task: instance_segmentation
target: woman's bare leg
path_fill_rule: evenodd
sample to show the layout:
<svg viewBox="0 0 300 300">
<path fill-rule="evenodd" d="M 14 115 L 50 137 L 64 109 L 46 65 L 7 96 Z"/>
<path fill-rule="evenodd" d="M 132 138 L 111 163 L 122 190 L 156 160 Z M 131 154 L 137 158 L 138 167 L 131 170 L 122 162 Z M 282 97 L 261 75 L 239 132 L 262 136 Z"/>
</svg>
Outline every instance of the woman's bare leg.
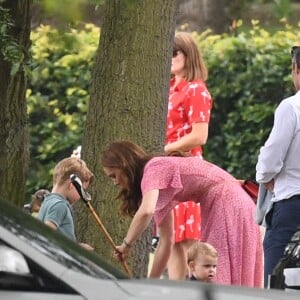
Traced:
<svg viewBox="0 0 300 300">
<path fill-rule="evenodd" d="M 187 254 L 188 248 L 196 241 L 192 240 L 186 240 L 179 242 L 175 243 L 172 249 L 170 257 L 168 261 L 168 273 L 169 279 L 174 280 L 185 280 L 187 275 Z"/>
</svg>

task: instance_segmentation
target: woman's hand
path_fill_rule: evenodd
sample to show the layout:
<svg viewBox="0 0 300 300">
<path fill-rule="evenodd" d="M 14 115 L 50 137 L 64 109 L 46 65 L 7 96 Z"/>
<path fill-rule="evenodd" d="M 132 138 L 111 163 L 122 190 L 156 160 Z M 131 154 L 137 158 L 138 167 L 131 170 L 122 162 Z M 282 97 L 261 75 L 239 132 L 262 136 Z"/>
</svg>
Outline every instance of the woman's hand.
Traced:
<svg viewBox="0 0 300 300">
<path fill-rule="evenodd" d="M 167 144 L 166 146 L 165 144 L 164 151 L 166 154 L 167 154 L 171 152 L 172 152 L 172 146 L 169 146 L 172 144 Z"/>
<path fill-rule="evenodd" d="M 127 243 L 122 242 L 124 243 L 120 244 L 122 245 L 116 246 L 116 250 L 115 250 L 113 255 L 118 261 L 122 262 L 127 260 L 130 255 L 131 250 L 131 246 Z"/>
</svg>

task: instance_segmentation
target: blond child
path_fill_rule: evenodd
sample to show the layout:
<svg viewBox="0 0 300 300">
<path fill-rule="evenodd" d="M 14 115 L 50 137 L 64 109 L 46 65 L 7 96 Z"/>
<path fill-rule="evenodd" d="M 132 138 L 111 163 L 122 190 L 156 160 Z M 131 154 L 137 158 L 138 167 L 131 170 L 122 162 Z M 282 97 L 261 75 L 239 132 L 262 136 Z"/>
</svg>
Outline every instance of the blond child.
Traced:
<svg viewBox="0 0 300 300">
<path fill-rule="evenodd" d="M 217 262 L 218 258 L 216 249 L 212 245 L 208 243 L 198 241 L 192 245 L 188 250 L 188 259 L 187 264 L 188 262 L 189 278 L 191 280 L 196 280 L 204 282 L 213 282 L 216 275 Z"/>
<path fill-rule="evenodd" d="M 84 161 L 76 157 L 69 157 L 62 160 L 55 166 L 53 174 L 53 187 L 50 194 L 46 195 L 39 211 L 38 218 L 51 228 L 60 232 L 76 242 L 72 205 L 80 200 L 80 196 L 70 180 L 70 175 L 74 174 L 80 177 L 84 188 L 88 188 L 93 179 L 94 175 L 89 169 Z M 85 248 L 91 251 L 92 247 L 86 244 L 80 244 Z"/>
</svg>

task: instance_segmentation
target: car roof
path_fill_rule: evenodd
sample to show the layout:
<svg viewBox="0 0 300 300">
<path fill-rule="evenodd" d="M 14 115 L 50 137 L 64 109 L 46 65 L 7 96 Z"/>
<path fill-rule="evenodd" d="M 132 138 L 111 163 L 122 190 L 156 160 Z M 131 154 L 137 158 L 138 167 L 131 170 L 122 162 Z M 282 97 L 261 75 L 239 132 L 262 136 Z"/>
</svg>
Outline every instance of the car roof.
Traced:
<svg viewBox="0 0 300 300">
<path fill-rule="evenodd" d="M 25 214 L 21 209 L 17 208 L 12 204 L 0 199 L 0 238 L 4 233 L 9 238 L 11 245 L 16 247 L 21 244 L 29 240 L 30 244 L 27 250 L 27 255 L 31 254 L 35 256 L 33 259 L 38 259 L 39 254 L 45 255 L 43 246 L 48 247 L 50 257 L 52 252 L 61 251 L 62 259 L 71 260 L 72 255 L 80 254 L 79 265 L 72 266 L 67 270 L 62 268 L 63 276 L 68 279 L 68 284 L 74 288 L 78 287 L 85 299 L 102 299 L 108 300 L 113 299 L 144 299 L 177 300 L 181 299 L 228 300 L 248 300 L 252 299 L 259 300 L 286 300 L 299 299 L 299 294 L 277 290 L 271 290 L 233 286 L 218 285 L 189 281 L 177 281 L 162 279 L 129 279 L 127 275 L 112 266 L 98 255 L 90 253 L 69 239 L 47 227 L 41 222 L 30 216 Z M 85 274 L 76 272 L 76 268 L 84 268 L 85 264 L 93 266 L 93 262 L 97 266 L 101 266 L 102 277 L 97 275 L 97 268 L 92 267 L 87 269 Z M 60 271 L 58 264 L 53 267 L 53 258 L 48 266 L 54 268 L 57 276 Z M 104 283 L 105 288 L 100 291 L 98 287 L 100 282 Z M 113 291 L 113 297 L 108 297 L 108 291 Z M 43 257 L 43 264 L 46 265 L 48 260 Z M 90 276 L 89 272 L 96 272 L 96 276 Z M 61 250 L 57 250 L 56 246 L 61 247 Z M 3 295 L 3 290 L 0 294 Z"/>
</svg>

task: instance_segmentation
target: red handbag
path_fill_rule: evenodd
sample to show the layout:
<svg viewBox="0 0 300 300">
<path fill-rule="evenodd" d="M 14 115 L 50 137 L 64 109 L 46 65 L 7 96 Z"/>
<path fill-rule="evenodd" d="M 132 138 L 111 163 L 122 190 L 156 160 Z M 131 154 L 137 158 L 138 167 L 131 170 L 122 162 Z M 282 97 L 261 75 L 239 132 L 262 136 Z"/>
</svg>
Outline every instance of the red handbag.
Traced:
<svg viewBox="0 0 300 300">
<path fill-rule="evenodd" d="M 247 193 L 251 196 L 255 203 L 257 202 L 258 192 L 259 188 L 259 184 L 255 181 L 250 179 L 246 179 L 242 184 L 242 186 Z"/>
</svg>

